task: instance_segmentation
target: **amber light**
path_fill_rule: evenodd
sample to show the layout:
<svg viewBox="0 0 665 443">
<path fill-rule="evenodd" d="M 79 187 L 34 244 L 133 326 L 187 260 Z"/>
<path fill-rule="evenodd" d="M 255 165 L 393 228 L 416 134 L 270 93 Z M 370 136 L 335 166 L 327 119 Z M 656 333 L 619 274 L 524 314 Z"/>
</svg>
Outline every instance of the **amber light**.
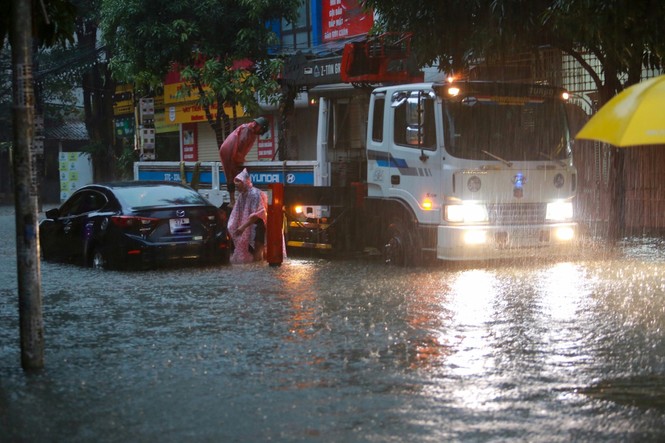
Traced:
<svg viewBox="0 0 665 443">
<path fill-rule="evenodd" d="M 448 89 L 448 93 L 451 97 L 455 97 L 456 96 L 460 93 L 460 89 L 456 87 L 451 87 L 449 88 Z"/>
</svg>

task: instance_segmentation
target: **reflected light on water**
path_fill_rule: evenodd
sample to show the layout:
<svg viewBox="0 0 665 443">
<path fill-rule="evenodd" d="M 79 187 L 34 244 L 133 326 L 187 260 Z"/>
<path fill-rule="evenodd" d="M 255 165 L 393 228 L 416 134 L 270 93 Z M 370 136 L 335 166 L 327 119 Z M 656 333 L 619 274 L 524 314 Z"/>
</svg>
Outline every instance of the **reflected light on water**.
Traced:
<svg viewBox="0 0 665 443">
<path fill-rule="evenodd" d="M 452 304 L 451 308 L 454 312 L 454 316 L 457 323 L 461 325 L 477 325 L 483 322 L 488 316 L 491 311 L 491 301 L 496 295 L 495 290 L 496 280 L 494 274 L 484 270 L 471 270 L 460 273 L 451 284 L 452 298 Z"/>
<path fill-rule="evenodd" d="M 288 268 L 283 268 L 279 275 L 283 288 L 282 292 L 288 298 L 290 307 L 288 311 L 289 334 L 285 338 L 286 341 L 291 341 L 299 339 L 308 339 L 313 333 L 314 329 L 314 325 L 317 319 L 316 300 L 316 296 L 313 290 L 312 281 L 316 279 L 316 267 L 306 261 L 301 261 L 293 260 L 288 263 Z"/>
<path fill-rule="evenodd" d="M 588 297 L 587 280 L 583 267 L 569 263 L 559 263 L 542 270 L 528 280 L 524 279 L 525 273 L 519 268 L 505 268 L 499 272 L 484 270 L 469 270 L 458 273 L 450 285 L 451 289 L 449 309 L 452 323 L 447 341 L 453 343 L 446 362 L 453 384 L 448 394 L 450 399 L 460 407 L 479 411 L 500 409 L 504 403 L 501 399 L 515 395 L 513 370 L 532 372 L 535 378 L 547 372 L 547 367 L 567 368 L 569 361 L 558 361 L 562 358 L 575 360 L 580 357 L 576 348 L 576 333 L 569 334 L 564 331 L 573 328 L 583 300 Z M 553 343 L 548 339 L 549 331 L 563 329 L 562 338 Z M 539 346 L 552 347 L 548 357 L 542 358 L 535 350 Z M 510 357 L 501 356 L 509 350 Z"/>
<path fill-rule="evenodd" d="M 564 321 L 575 318 L 579 307 L 580 301 L 588 296 L 587 282 L 581 267 L 572 263 L 559 263 L 551 267 L 542 271 L 539 275 L 536 287 L 542 296 L 541 303 L 545 312 L 554 320 Z"/>
<path fill-rule="evenodd" d="M 589 313 L 593 311 L 592 289 L 597 283 L 597 279 L 589 277 L 584 266 L 572 263 L 559 263 L 539 272 L 535 289 L 539 294 L 540 315 L 544 323 L 548 325 L 541 347 L 543 351 L 543 369 L 551 378 L 555 379 L 563 376 L 555 374 L 571 373 L 593 360 L 590 348 L 587 343 L 583 332 Z"/>
<path fill-rule="evenodd" d="M 299 291 L 303 282 L 310 282 L 311 277 L 317 268 L 310 263 L 306 261 L 290 260 L 287 265 L 280 269 L 285 271 L 279 273 L 279 279 L 283 281 L 286 289 L 295 292 Z"/>
<path fill-rule="evenodd" d="M 311 283 L 316 278 L 312 276 L 316 271 L 316 267 L 312 266 L 311 263 L 298 261 L 290 261 L 287 270 L 279 274 L 285 293 L 289 299 L 291 305 L 289 322 L 291 335 L 284 338 L 288 341 L 295 339 L 296 337 L 303 338 L 308 338 L 312 333 L 314 324 L 316 320 L 316 311 L 314 305 L 315 297 Z"/>
<path fill-rule="evenodd" d="M 492 359 L 488 358 L 492 352 L 488 330 L 489 324 L 492 320 L 492 308 L 497 295 L 497 282 L 495 274 L 484 270 L 470 270 L 459 273 L 451 285 L 451 303 L 450 307 L 454 324 L 452 330 L 455 335 L 455 349 L 448 358 L 447 363 L 452 370 L 452 374 L 460 383 L 452 391 L 455 401 L 463 407 L 476 409 L 485 407 L 499 394 L 498 390 L 489 383 L 484 382 L 493 365 Z"/>
</svg>

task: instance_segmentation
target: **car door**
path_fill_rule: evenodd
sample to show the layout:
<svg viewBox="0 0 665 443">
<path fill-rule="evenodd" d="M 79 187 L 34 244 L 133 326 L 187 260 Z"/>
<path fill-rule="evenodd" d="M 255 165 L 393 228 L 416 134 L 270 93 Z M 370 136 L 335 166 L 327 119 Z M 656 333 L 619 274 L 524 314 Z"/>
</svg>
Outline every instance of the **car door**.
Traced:
<svg viewBox="0 0 665 443">
<path fill-rule="evenodd" d="M 59 217 L 54 221 L 53 228 L 53 234 L 56 240 L 55 243 L 60 256 L 70 260 L 80 260 L 84 254 L 86 241 L 88 235 L 94 222 L 92 215 L 102 207 L 106 200 L 100 193 L 94 190 L 83 190 L 76 193 L 61 207 Z"/>
<path fill-rule="evenodd" d="M 390 179 L 391 186 L 388 192 L 388 196 L 407 202 L 414 210 L 419 221 L 434 224 L 440 220 L 440 213 L 435 203 L 442 198 L 441 182 L 442 160 L 441 149 L 437 142 L 436 105 L 435 95 L 430 91 L 409 91 L 403 100 L 395 99 L 391 104 L 389 116 L 392 120 L 392 135 Z"/>
</svg>

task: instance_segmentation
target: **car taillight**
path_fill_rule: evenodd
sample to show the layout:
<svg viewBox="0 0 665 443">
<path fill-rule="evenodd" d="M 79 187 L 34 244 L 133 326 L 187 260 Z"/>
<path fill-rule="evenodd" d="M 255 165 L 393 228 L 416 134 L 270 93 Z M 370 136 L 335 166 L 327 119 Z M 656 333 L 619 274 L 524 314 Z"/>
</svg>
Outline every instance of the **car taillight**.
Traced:
<svg viewBox="0 0 665 443">
<path fill-rule="evenodd" d="M 130 231 L 139 232 L 143 234 L 150 232 L 154 228 L 155 224 L 160 220 L 156 218 L 141 217 L 135 216 L 114 216 L 110 218 L 114 224 L 121 229 Z"/>
<path fill-rule="evenodd" d="M 215 213 L 211 214 L 209 213 L 207 214 L 203 214 L 200 218 L 203 225 L 207 228 L 213 228 L 219 224 L 220 222 L 219 216 Z"/>
</svg>

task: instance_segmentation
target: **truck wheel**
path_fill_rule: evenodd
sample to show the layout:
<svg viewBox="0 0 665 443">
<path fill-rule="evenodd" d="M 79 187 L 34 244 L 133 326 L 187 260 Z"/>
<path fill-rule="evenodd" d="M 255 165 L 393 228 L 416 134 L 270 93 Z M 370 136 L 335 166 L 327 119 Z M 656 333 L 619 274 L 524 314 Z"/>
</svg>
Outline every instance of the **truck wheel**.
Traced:
<svg viewBox="0 0 665 443">
<path fill-rule="evenodd" d="M 401 218 L 393 218 L 389 224 L 387 230 L 386 240 L 384 244 L 384 259 L 387 264 L 399 266 L 419 266 L 421 263 L 421 252 L 416 230 L 412 222 L 406 221 Z"/>
</svg>

